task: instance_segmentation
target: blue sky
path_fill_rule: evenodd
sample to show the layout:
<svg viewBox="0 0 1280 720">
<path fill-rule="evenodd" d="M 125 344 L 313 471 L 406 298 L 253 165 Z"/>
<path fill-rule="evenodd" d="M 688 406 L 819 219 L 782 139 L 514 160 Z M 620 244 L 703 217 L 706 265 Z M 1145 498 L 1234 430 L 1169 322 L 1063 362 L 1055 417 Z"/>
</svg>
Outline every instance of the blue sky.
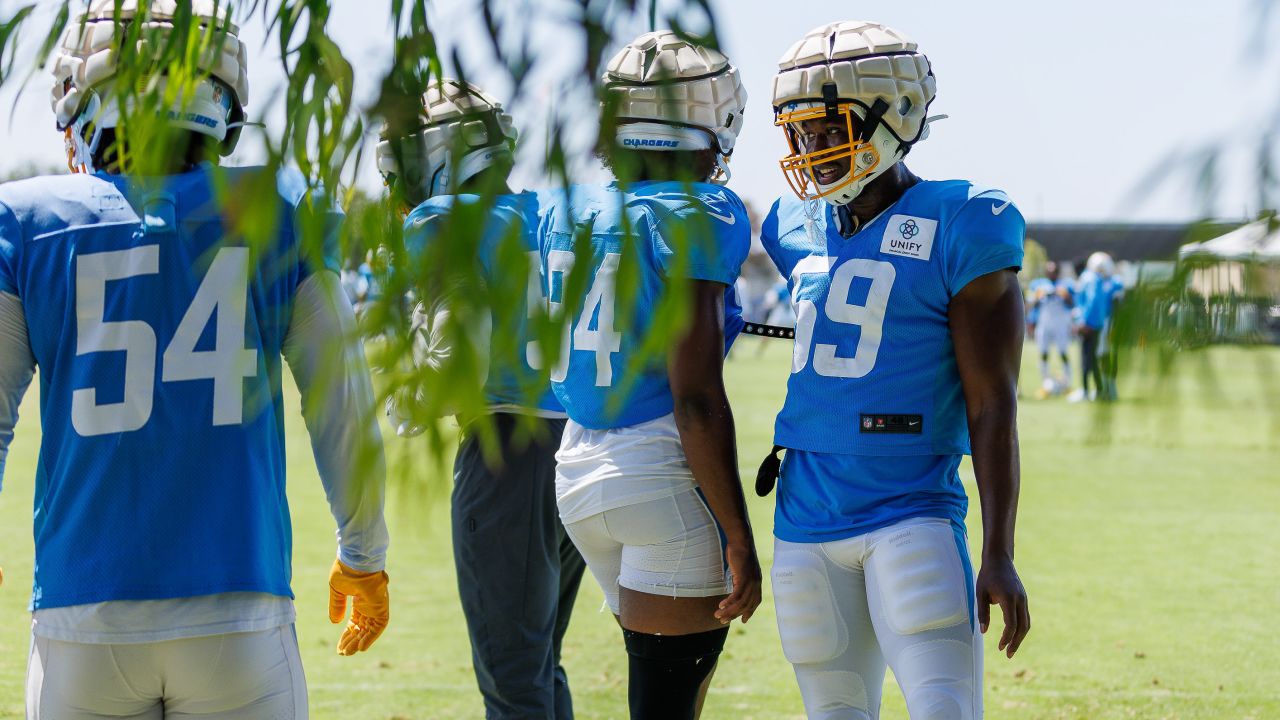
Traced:
<svg viewBox="0 0 1280 720">
<path fill-rule="evenodd" d="M 769 93 L 778 57 L 810 28 L 837 19 L 875 19 L 907 32 L 932 60 L 940 92 L 931 112 L 948 114 L 907 159 L 912 170 L 930 179 L 962 177 L 1007 190 L 1031 220 L 1188 220 L 1208 213 L 1222 217 L 1250 216 L 1259 209 L 1255 148 L 1263 130 L 1280 126 L 1280 41 L 1254 48 L 1259 26 L 1275 35 L 1280 20 L 1259 21 L 1259 0 L 1170 1 L 1083 0 L 1071 3 L 1000 0 L 982 3 L 871 0 L 855 3 L 781 2 L 713 0 L 720 38 L 731 61 L 740 68 L 749 93 L 747 120 L 734 157 L 732 188 L 761 210 L 787 188 L 775 161 L 786 151 L 779 131 L 773 127 Z M 526 32 L 539 61 L 530 88 L 510 106 L 525 137 L 517 181 L 526 186 L 540 183 L 538 158 L 545 118 L 552 108 L 572 118 L 579 146 L 591 135 L 595 114 L 576 69 L 581 65 L 581 42 L 565 19 L 575 3 L 564 0 L 494 0 L 512 42 Z M 0 154 L 0 173 L 31 162 L 54 166 L 63 155 L 48 107 L 48 77 L 39 72 L 14 106 L 15 87 L 0 91 L 0 108 L 11 109 Z M 336 0 L 331 34 L 355 64 L 359 96 L 370 101 L 390 53 L 387 0 Z M 492 64 L 480 25 L 478 0 L 445 0 L 432 3 L 433 25 L 444 48 L 458 50 L 471 76 L 508 101 L 511 87 Z M 276 49 L 267 44 L 261 23 L 252 19 L 243 32 L 253 54 L 250 115 L 279 128 L 280 108 L 265 101 L 281 80 Z M 1190 165 L 1207 146 L 1222 148 L 1224 179 L 1207 206 L 1195 190 Z M 648 28 L 645 18 L 614 18 L 619 43 Z M 253 162 L 257 152 L 249 132 L 234 161 Z M 584 153 L 577 162 L 584 178 L 604 177 Z M 359 170 L 362 186 L 377 188 L 377 172 L 369 165 Z M 0 16 L 8 16 L 19 3 L 0 0 Z M 663 12 L 680 1 L 662 0 Z M 701 18 L 691 15 L 684 19 L 696 27 Z"/>
</svg>

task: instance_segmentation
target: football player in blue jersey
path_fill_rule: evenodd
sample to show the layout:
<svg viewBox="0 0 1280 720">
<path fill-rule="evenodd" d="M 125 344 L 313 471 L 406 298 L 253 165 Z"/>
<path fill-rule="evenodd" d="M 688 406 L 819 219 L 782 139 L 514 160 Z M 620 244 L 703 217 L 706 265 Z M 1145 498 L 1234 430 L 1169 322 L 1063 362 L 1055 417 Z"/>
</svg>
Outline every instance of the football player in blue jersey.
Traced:
<svg viewBox="0 0 1280 720">
<path fill-rule="evenodd" d="M 1087 260 L 1085 271 L 1078 280 L 1078 305 L 1079 315 L 1077 327 L 1081 348 L 1082 386 L 1068 398 L 1074 402 L 1085 400 L 1116 400 L 1116 394 L 1111 342 L 1114 302 L 1122 294 L 1123 286 L 1115 276 L 1115 262 L 1109 254 L 1099 251 L 1091 254 Z M 1094 388 L 1090 392 L 1089 379 L 1094 378 Z"/>
<path fill-rule="evenodd" d="M 80 174 L 30 179 L 0 186 L 0 461 L 12 434 L 19 402 L 38 367 L 42 433 L 34 495 L 35 564 L 31 653 L 27 685 L 28 718 L 50 720 L 102 718 L 307 718 L 307 698 L 294 624 L 291 582 L 291 526 L 286 499 L 281 356 L 288 362 L 299 387 L 317 464 L 338 528 L 338 549 L 330 579 L 329 618 L 341 622 L 354 595 L 354 611 L 337 649 L 346 655 L 369 648 L 388 623 L 382 448 L 362 348 L 354 339 L 354 317 L 331 266 L 302 240 L 335 231 L 342 217 L 314 198 L 300 175 L 253 168 L 219 169 L 213 161 L 233 148 L 247 95 L 246 53 L 224 5 L 197 0 L 188 8 L 201 32 L 175 31 L 174 3 L 97 0 L 69 26 L 54 61 L 54 109 Z M 168 98 L 158 114 L 119 103 L 117 54 L 126 37 L 140 55 L 177 42 L 184 67 L 146 68 L 158 97 Z M 125 132 L 124 118 L 161 120 L 177 146 L 162 176 L 121 175 L 121 162 L 150 139 Z M 274 228 L 246 227 L 247 195 L 265 193 Z"/>
<path fill-rule="evenodd" d="M 776 120 L 792 150 L 780 163 L 796 195 L 777 200 L 762 227 L 762 243 L 789 284 L 798 316 L 788 395 L 776 422 L 774 453 L 761 469 L 757 491 L 766 494 L 777 479 L 773 580 L 780 636 L 811 719 L 878 718 L 886 663 L 894 671 L 912 718 L 976 718 L 982 715 L 982 638 L 993 602 L 1003 609 L 1005 627 L 998 646 L 1012 657 L 1030 628 L 1026 597 L 1014 565 L 1014 528 L 1019 482 L 1016 417 L 1017 374 L 1024 333 L 1022 294 L 1015 274 L 1023 259 L 1024 220 L 1005 194 L 960 180 L 925 182 L 899 161 L 926 132 L 935 85 L 929 62 L 903 34 L 882 24 L 849 20 L 817 27 L 784 54 L 773 86 Z M 964 529 L 967 501 L 958 471 L 963 455 L 971 452 L 981 501 L 984 539 L 976 589 Z M 777 475 L 776 453 L 787 452 Z"/>
<path fill-rule="evenodd" d="M 1072 332 L 1071 309 L 1074 303 L 1069 283 L 1059 280 L 1059 270 L 1056 263 L 1051 260 L 1045 264 L 1044 276 L 1033 280 L 1028 287 L 1030 306 L 1028 310 L 1028 324 L 1035 340 L 1040 357 L 1039 368 L 1043 381 L 1037 395 L 1042 398 L 1063 393 L 1069 388 L 1071 373 L 1069 354 Z M 1061 377 L 1055 377 L 1050 370 L 1050 350 L 1056 350 L 1061 358 L 1062 372 Z"/>
<path fill-rule="evenodd" d="M 552 315 L 568 317 L 552 387 L 570 416 L 558 456 L 556 489 L 560 516 L 622 626 L 629 659 L 629 701 L 631 718 L 684 720 L 696 717 L 733 617 L 748 620 L 761 600 L 760 571 L 737 469 L 733 421 L 722 377 L 724 353 L 742 325 L 732 289 L 749 249 L 750 224 L 741 200 L 717 182 L 727 179 L 727 160 L 741 126 L 746 97 L 736 69 L 718 51 L 691 44 L 668 30 L 642 35 L 612 58 L 603 79 L 605 97 L 600 155 L 619 180 L 603 185 L 582 185 L 544 195 L 540 244 Z M 674 332 L 655 323 L 661 309 L 687 309 Z"/>
<path fill-rule="evenodd" d="M 516 138 L 511 118 L 497 101 L 473 85 L 443 78 L 429 87 L 408 128 L 386 130 L 378 149 L 379 165 L 393 193 L 408 214 L 404 225 L 407 265 L 419 303 L 410 336 L 418 372 L 437 373 L 435 387 L 443 393 L 454 377 L 460 394 L 483 393 L 480 408 L 458 413 L 464 434 L 455 459 L 452 504 L 453 547 L 460 597 L 472 644 L 474 669 L 489 718 L 573 718 L 572 701 L 559 655 L 585 565 L 560 523 L 555 504 L 555 453 L 564 430 L 565 413 L 536 364 L 536 344 L 528 325 L 529 311 L 544 311 L 537 241 L 537 199 L 534 193 L 513 193 L 508 184 Z M 401 435 L 416 435 L 429 412 L 412 380 L 388 405 Z M 466 407 L 465 398 L 436 397 L 437 413 Z M 526 268 L 513 274 L 512 259 Z"/>
</svg>

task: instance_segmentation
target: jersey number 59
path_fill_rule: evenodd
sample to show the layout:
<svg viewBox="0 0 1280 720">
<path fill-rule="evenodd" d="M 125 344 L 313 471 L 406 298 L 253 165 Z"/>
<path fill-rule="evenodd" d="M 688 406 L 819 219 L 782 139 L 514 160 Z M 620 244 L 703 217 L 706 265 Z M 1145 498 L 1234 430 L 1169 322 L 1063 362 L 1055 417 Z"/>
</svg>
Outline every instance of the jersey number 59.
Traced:
<svg viewBox="0 0 1280 720">
<path fill-rule="evenodd" d="M 151 245 L 122 250 L 78 256 L 76 278 L 77 357 L 95 353 L 121 351 L 125 353 L 124 390 L 122 402 L 98 404 L 96 387 L 74 390 L 70 417 L 77 434 L 88 436 L 135 431 L 143 427 L 151 417 L 155 384 L 157 338 L 154 329 L 143 320 L 105 321 L 105 289 L 108 282 L 159 273 L 160 245 Z M 238 425 L 243 420 L 243 379 L 257 375 L 258 350 L 244 347 L 247 303 L 249 252 L 247 248 L 223 248 L 217 253 L 162 357 L 161 381 L 213 380 L 213 425 Z M 215 349 L 197 352 L 195 346 L 216 310 Z"/>
<path fill-rule="evenodd" d="M 840 378 L 860 378 L 866 376 L 875 366 L 883 334 L 883 326 L 891 290 L 896 277 L 896 269 L 888 262 L 857 258 L 845 261 L 832 273 L 824 309 L 828 319 L 836 323 L 858 326 L 860 330 L 858 345 L 852 357 L 840 357 L 834 344 L 812 343 L 818 308 L 812 300 L 802 299 L 796 301 L 796 330 L 792 369 L 793 373 L 801 372 L 808 365 L 811 348 L 813 356 L 813 369 L 818 375 Z M 803 275 L 828 275 L 833 258 L 809 256 L 797 264 L 792 273 L 794 286 L 798 287 Z M 865 303 L 861 305 L 850 303 L 849 297 L 854 278 L 863 278 L 871 281 Z"/>
</svg>

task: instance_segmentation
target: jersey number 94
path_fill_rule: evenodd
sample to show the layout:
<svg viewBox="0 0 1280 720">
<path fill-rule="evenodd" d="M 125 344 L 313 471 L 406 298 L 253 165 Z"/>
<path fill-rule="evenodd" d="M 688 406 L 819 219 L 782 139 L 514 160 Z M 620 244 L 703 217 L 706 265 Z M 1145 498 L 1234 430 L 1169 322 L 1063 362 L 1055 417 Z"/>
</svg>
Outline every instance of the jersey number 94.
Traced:
<svg viewBox="0 0 1280 720">
<path fill-rule="evenodd" d="M 550 373 L 552 382 L 565 382 L 572 351 L 588 351 L 594 353 L 596 367 L 595 386 L 608 387 L 613 385 L 613 355 L 621 351 L 621 334 L 614 329 L 616 298 L 616 277 L 621 257 L 620 253 L 607 253 L 596 271 L 590 288 L 583 301 L 583 310 L 575 322 L 566 322 L 561 344 L 560 360 Z M 556 275 L 567 279 L 573 268 L 576 256 L 570 251 L 552 250 L 547 253 L 548 282 Z M 547 304 L 553 317 L 560 317 L 563 312 L 563 301 L 550 300 Z M 540 358 L 536 357 L 534 343 L 530 343 L 529 364 L 536 369 L 540 366 Z M 591 325 L 593 316 L 596 320 L 594 330 Z"/>
</svg>

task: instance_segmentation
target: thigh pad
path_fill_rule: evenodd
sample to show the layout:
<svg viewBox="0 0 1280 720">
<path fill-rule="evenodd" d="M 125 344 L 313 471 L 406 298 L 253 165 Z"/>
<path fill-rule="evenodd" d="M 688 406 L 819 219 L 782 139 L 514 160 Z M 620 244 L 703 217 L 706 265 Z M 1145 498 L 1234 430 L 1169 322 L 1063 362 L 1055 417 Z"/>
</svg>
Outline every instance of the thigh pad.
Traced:
<svg viewBox="0 0 1280 720">
<path fill-rule="evenodd" d="M 878 592 L 884 616 L 893 632 L 902 635 L 909 635 L 952 626 L 969 621 L 973 592 L 966 575 L 967 556 L 962 558 L 951 524 L 942 520 L 933 520 L 885 528 L 875 544 L 867 563 L 868 592 Z"/>
<path fill-rule="evenodd" d="M 838 610 L 830 579 L 828 562 L 818 553 L 799 548 L 794 548 L 785 552 L 776 553 L 771 573 L 779 633 L 786 659 L 793 664 L 812 664 L 834 660 L 846 651 L 849 641 L 848 630 Z"/>
</svg>

